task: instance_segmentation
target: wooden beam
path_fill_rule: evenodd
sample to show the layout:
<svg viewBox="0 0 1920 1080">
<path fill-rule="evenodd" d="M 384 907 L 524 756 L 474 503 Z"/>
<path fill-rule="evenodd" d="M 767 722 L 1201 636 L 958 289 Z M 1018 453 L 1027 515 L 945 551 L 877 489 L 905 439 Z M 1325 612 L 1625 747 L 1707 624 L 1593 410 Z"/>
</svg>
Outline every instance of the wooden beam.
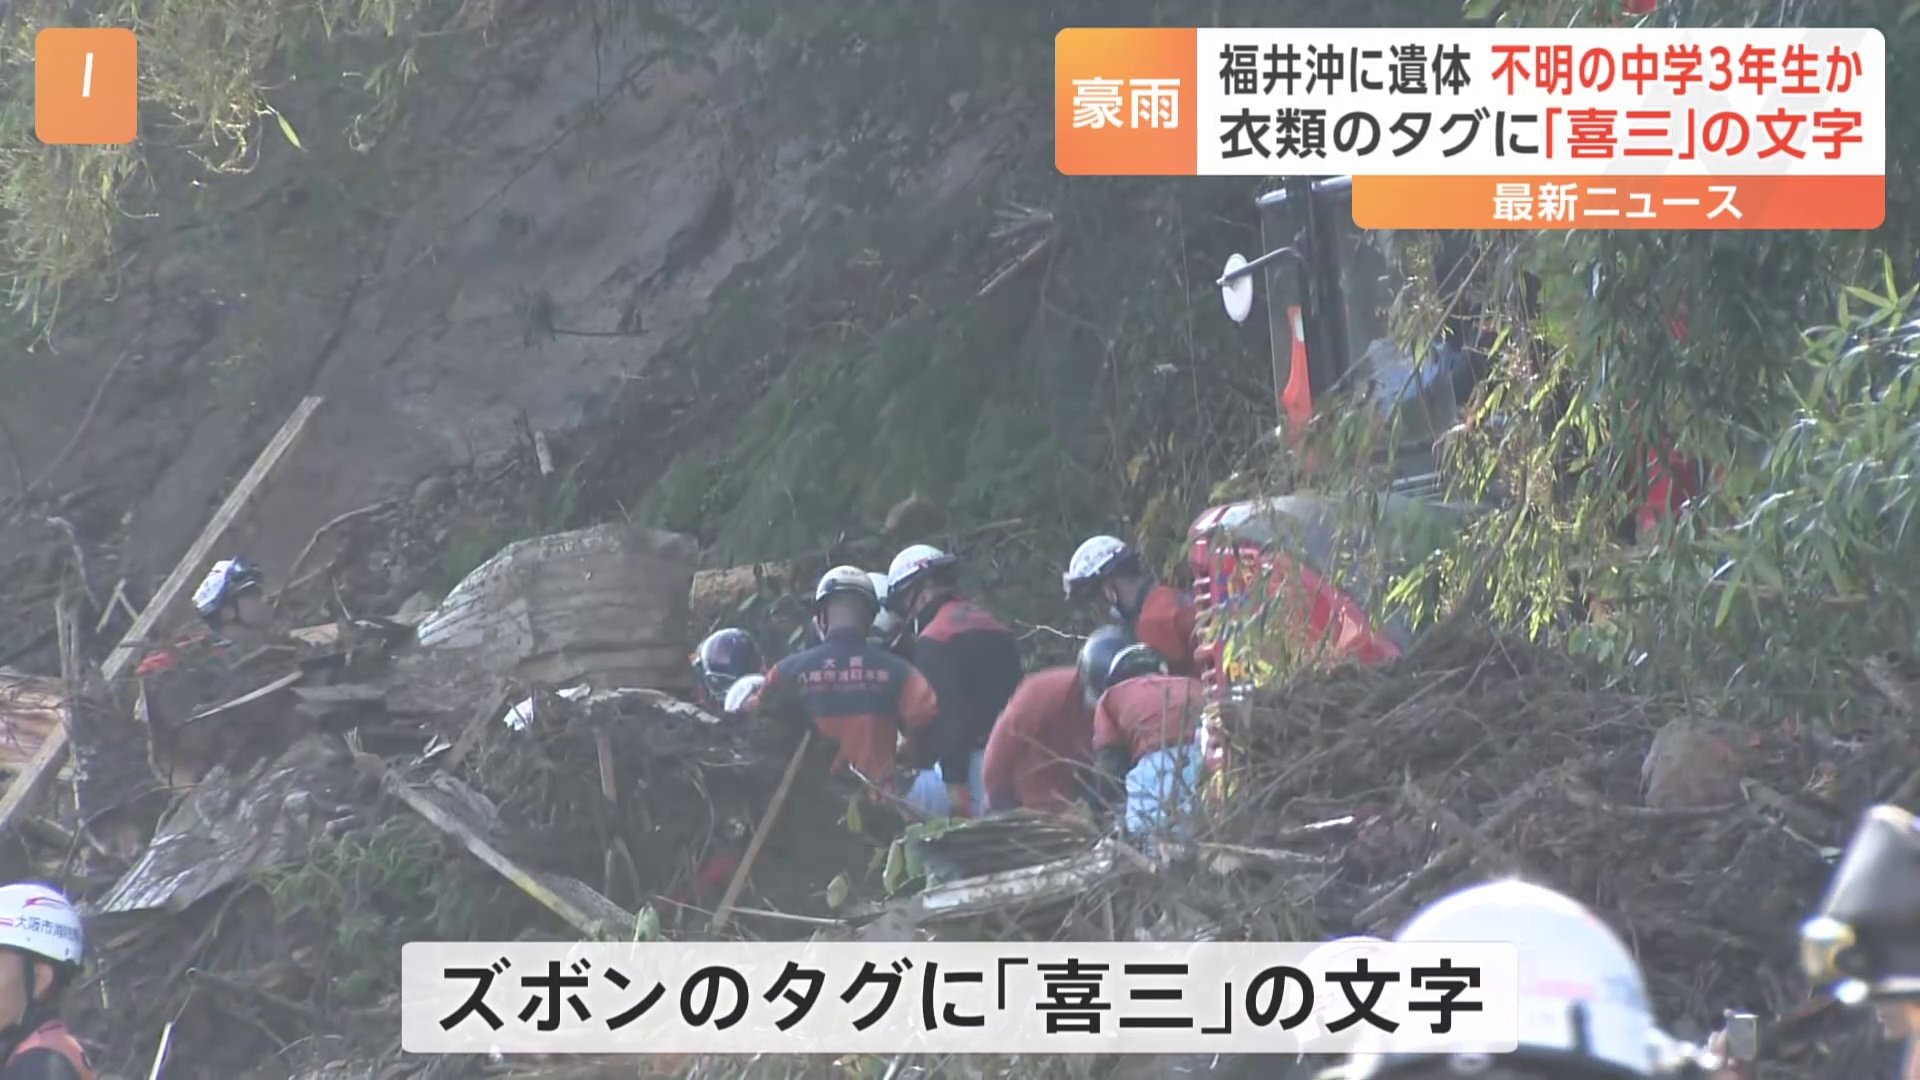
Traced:
<svg viewBox="0 0 1920 1080">
<path fill-rule="evenodd" d="M 578 880 L 559 874 L 520 867 L 428 790 L 413 787 L 392 770 L 383 770 L 383 787 L 426 820 L 461 843 L 469 853 L 507 879 L 528 896 L 591 938 L 618 940 L 632 937 L 636 917 Z"/>
<path fill-rule="evenodd" d="M 324 398 L 312 395 L 302 400 L 156 592 L 102 666 L 104 677 L 110 685 L 134 662 L 146 640 L 182 593 L 186 592 L 190 581 L 278 462 L 297 439 Z M 68 746 L 68 732 L 65 725 L 50 733 L 37 754 L 8 787 L 0 801 L 0 835 L 4 835 L 25 806 L 38 798 L 64 762 Z"/>
<path fill-rule="evenodd" d="M 736 869 L 710 922 L 710 930 L 715 933 L 722 931 L 729 922 L 734 907 L 762 848 L 777 822 L 781 810 L 787 798 L 803 759 L 811 744 L 812 730 L 807 730 L 796 748 L 740 863 Z"/>
<path fill-rule="evenodd" d="M 227 702 L 204 708 L 192 714 L 184 723 L 190 724 L 235 710 L 240 709 L 292 687 L 305 676 L 305 672 L 297 670 L 284 674 L 271 682 Z"/>
</svg>

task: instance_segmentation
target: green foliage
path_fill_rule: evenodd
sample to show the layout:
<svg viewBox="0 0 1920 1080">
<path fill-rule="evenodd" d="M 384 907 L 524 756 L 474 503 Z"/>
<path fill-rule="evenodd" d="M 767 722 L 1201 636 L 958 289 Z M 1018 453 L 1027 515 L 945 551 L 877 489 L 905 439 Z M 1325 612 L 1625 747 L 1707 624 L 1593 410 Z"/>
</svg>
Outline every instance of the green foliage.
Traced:
<svg viewBox="0 0 1920 1080">
<path fill-rule="evenodd" d="M 259 883 L 269 891 L 281 919 L 333 928 L 332 948 L 316 972 L 337 1005 L 369 1004 L 398 985 L 400 947 L 409 941 L 425 939 L 471 940 L 481 936 L 501 908 L 499 884 L 482 876 L 464 852 L 418 818 L 403 813 L 362 829 L 315 841 L 304 864 L 263 876 Z"/>
<path fill-rule="evenodd" d="M 493 17 L 493 0 L 196 0 L 120 0 L 83 14 L 65 0 L 20 0 L 0 10 L 0 268 L 13 308 L 44 328 L 56 316 L 63 288 L 111 268 L 117 221 L 146 210 L 155 178 L 148 163 L 159 152 L 184 152 L 215 173 L 246 172 L 258 158 L 257 133 L 267 116 L 293 149 L 305 149 L 296 124 L 269 100 L 281 94 L 309 50 L 331 49 L 332 63 L 310 67 L 361 92 L 366 105 L 342 135 L 357 149 L 364 149 L 396 112 L 400 91 L 418 70 L 418 48 L 428 39 L 486 25 Z M 35 35 L 45 26 L 118 26 L 133 29 L 139 39 L 141 100 L 146 122 L 141 140 L 119 147 L 48 147 L 32 138 L 32 66 Z M 363 71 L 336 76 L 346 42 L 367 39 L 389 42 L 393 48 Z"/>
<path fill-rule="evenodd" d="M 1743 433 L 1748 456 L 1727 472 L 1714 500 L 1668 537 L 1659 556 L 1627 566 L 1619 591 L 1638 600 L 1618 619 L 1580 631 L 1575 642 L 1597 654 L 1672 680 L 1702 670 L 1722 672 L 1732 690 L 1752 693 L 1786 708 L 1812 709 L 1845 699 L 1860 659 L 1915 647 L 1920 598 L 1911 570 L 1920 556 L 1913 477 L 1920 466 L 1920 323 L 1911 321 L 1916 290 L 1896 288 L 1890 261 L 1877 288 L 1845 288 L 1834 323 L 1807 332 L 1801 366 L 1784 384 L 1790 404 L 1770 427 Z"/>
<path fill-rule="evenodd" d="M 1896 285 L 1911 250 L 1918 118 L 1895 109 L 1888 120 L 1888 222 L 1875 232 L 1504 232 L 1474 238 L 1472 284 L 1464 295 L 1437 296 L 1420 267 L 1431 254 L 1430 237 L 1384 236 L 1403 283 L 1394 323 L 1401 341 L 1428 342 L 1448 314 L 1480 319 L 1495 341 L 1493 373 L 1448 441 L 1449 476 L 1456 496 L 1490 503 L 1453 544 L 1397 583 L 1396 599 L 1429 610 L 1480 597 L 1498 618 L 1538 635 L 1572 633 L 1574 643 L 1620 665 L 1624 675 L 1666 683 L 1716 680 L 1732 691 L 1767 691 L 1774 702 L 1833 703 L 1849 677 L 1846 660 L 1912 639 L 1911 604 L 1891 568 L 1910 564 L 1908 472 L 1913 412 L 1907 370 L 1911 334 L 1901 329 L 1911 298 Z M 1816 6 L 1761 0 L 1698 0 L 1662 5 L 1658 18 L 1689 26 L 1797 22 L 1884 28 L 1889 59 L 1920 49 L 1920 7 L 1909 0 L 1861 0 Z M 1663 448 L 1685 453 L 1713 477 L 1711 495 L 1677 525 L 1631 548 L 1621 543 L 1648 488 L 1649 464 Z M 1575 25 L 1611 19 L 1611 7 L 1543 0 L 1498 4 L 1500 21 L 1517 25 Z M 1916 89 L 1914 74 L 1895 62 L 1889 73 L 1888 101 L 1905 101 Z M 1607 617 L 1589 625 L 1579 617 L 1596 600 Z M 1670 329 L 1676 315 L 1686 322 L 1684 338 Z M 1837 318 L 1827 302 L 1846 297 Z"/>
</svg>

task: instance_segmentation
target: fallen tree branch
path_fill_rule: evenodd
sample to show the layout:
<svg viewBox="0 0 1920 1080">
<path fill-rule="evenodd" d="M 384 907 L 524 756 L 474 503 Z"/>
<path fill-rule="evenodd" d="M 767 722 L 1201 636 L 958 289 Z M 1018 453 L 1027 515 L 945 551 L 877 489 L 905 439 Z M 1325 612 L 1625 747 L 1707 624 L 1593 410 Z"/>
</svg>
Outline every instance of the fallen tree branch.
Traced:
<svg viewBox="0 0 1920 1080">
<path fill-rule="evenodd" d="M 768 836 L 773 830 L 807 751 L 811 744 L 813 732 L 809 729 L 802 736 L 739 864 L 723 895 L 710 923 L 710 931 L 717 933 L 723 930 L 728 922 L 734 905 Z"/>
<path fill-rule="evenodd" d="M 313 534 L 285 573 L 290 584 L 274 594 L 276 600 L 285 591 L 292 588 L 294 579 L 319 543 L 328 533 L 349 522 L 381 512 L 393 506 L 397 500 L 387 499 L 376 503 L 340 514 L 319 527 Z"/>
<path fill-rule="evenodd" d="M 1741 808 L 1741 803 L 1729 803 L 1703 807 L 1660 808 L 1625 805 L 1610 802 L 1583 784 L 1569 777 L 1561 785 L 1562 794 L 1576 806 L 1607 815 L 1647 821 L 1681 821 L 1716 818 Z"/>
<path fill-rule="evenodd" d="M 66 518 L 57 516 L 46 516 L 40 519 L 46 524 L 63 533 L 74 561 L 75 570 L 79 577 L 82 590 L 91 606 L 97 609 L 101 606 L 91 586 L 84 552 L 74 526 Z"/>
<path fill-rule="evenodd" d="M 126 593 L 127 580 L 123 577 L 117 583 L 107 601 L 102 607 L 101 616 L 94 629 L 95 634 L 103 633 L 116 610 L 124 610 L 131 620 L 138 620 L 139 613 L 132 605 Z"/>
<path fill-rule="evenodd" d="M 1457 868 L 1471 851 L 1467 843 L 1455 840 L 1404 881 L 1360 911 L 1353 920 L 1356 927 L 1367 928 L 1385 920 L 1389 915 L 1409 906 L 1422 888 Z M 1598 763 L 1590 759 L 1552 769 L 1538 775 L 1500 800 L 1479 827 L 1480 835 L 1496 833 L 1507 825 L 1542 792 L 1561 778 Z"/>
<path fill-rule="evenodd" d="M 1480 830 L 1467 823 L 1437 798 L 1429 795 L 1409 778 L 1403 785 L 1403 794 L 1411 804 L 1457 844 L 1465 848 L 1468 856 L 1477 861 L 1491 874 L 1502 876 L 1512 874 L 1531 877 L 1516 857 L 1496 844 Z"/>
<path fill-rule="evenodd" d="M 1813 836 L 1829 836 L 1834 833 L 1837 823 L 1755 778 L 1742 781 L 1741 787 L 1749 799 L 1779 813 L 1787 825 Z"/>
</svg>

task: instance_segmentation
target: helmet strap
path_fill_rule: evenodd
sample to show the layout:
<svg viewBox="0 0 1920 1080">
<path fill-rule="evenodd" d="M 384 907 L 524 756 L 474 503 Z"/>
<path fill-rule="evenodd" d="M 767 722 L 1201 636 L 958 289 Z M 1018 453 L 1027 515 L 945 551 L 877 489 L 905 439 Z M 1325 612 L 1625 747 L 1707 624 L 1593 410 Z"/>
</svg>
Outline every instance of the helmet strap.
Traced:
<svg viewBox="0 0 1920 1080">
<path fill-rule="evenodd" d="M 1138 618 L 1144 607 L 1145 599 L 1153 584 L 1152 579 L 1143 577 L 1130 601 L 1120 595 L 1120 588 L 1118 584 L 1111 581 L 1105 585 L 1107 595 L 1112 602 L 1115 614 L 1123 621 L 1130 625 Z"/>
<path fill-rule="evenodd" d="M 23 1008 L 20 1018 L 13 1024 L 0 1029 L 0 1046 L 9 1048 L 27 1034 L 39 1027 L 49 1016 L 52 1004 L 57 1002 L 64 982 L 61 967 L 44 958 L 19 949 L 7 947 L 6 951 L 18 957 L 23 962 Z M 43 996 L 37 992 L 37 965 L 45 961 L 53 970 L 54 977 L 49 994 Z"/>
</svg>

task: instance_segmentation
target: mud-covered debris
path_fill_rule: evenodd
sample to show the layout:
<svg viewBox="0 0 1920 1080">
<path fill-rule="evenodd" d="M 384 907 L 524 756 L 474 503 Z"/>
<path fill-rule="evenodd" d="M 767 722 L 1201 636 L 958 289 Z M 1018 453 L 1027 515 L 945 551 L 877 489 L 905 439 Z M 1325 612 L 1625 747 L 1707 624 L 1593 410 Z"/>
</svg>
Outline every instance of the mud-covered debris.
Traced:
<svg viewBox="0 0 1920 1080">
<path fill-rule="evenodd" d="M 1090 821 L 1018 810 L 1009 814 L 958 823 L 953 827 L 915 841 L 920 846 L 922 858 L 942 865 L 950 876 L 970 877 L 1019 869 L 1086 853 L 1100 838 L 1100 832 Z"/>
<path fill-rule="evenodd" d="M 1792 1015 L 1808 997 L 1787 944 L 1828 881 L 1827 849 L 1839 844 L 1863 807 L 1900 784 L 1911 764 L 1871 749 L 1894 740 L 1904 719 L 1893 709 L 1845 743 L 1802 722 L 1731 718 L 1708 725 L 1689 715 L 1686 704 L 1620 692 L 1564 653 L 1502 637 L 1463 622 L 1434 633 L 1394 664 L 1309 674 L 1257 695 L 1249 715 L 1231 727 L 1234 799 L 1209 822 L 1203 841 L 1258 846 L 1315 817 L 1366 812 L 1393 824 L 1363 855 L 1350 846 L 1295 920 L 1307 935 L 1391 931 L 1420 905 L 1455 888 L 1517 869 L 1590 905 L 1636 946 L 1663 1018 L 1714 1025 L 1726 1008 L 1749 1008 L 1765 1018 Z M 1245 883 L 1194 881 L 1194 905 L 1223 912 L 1239 932 L 1273 933 L 1273 903 L 1256 912 L 1244 901 Z M 1768 1051 L 1796 1075 L 1834 1075 L 1824 1042 L 1808 1037 L 1803 1045 Z"/>
<path fill-rule="evenodd" d="M 30 761 L 43 744 L 48 733 L 62 723 L 68 695 L 63 682 L 58 678 L 31 675 L 0 667 L 0 770 L 13 771 Z"/>
<path fill-rule="evenodd" d="M 312 735 L 300 740 L 277 758 L 237 775 L 223 766 L 214 768 L 160 825 L 145 853 L 93 907 L 101 915 L 155 909 L 178 911 L 225 887 L 272 869 L 301 861 L 310 843 L 333 823 L 347 819 L 356 777 L 351 760 L 337 740 Z"/>
<path fill-rule="evenodd" d="M 1729 804 L 1739 799 L 1743 765 L 1734 733 L 1685 717 L 1670 721 L 1656 733 L 1642 767 L 1646 806 L 1658 809 L 1698 808 Z"/>
<path fill-rule="evenodd" d="M 632 933 L 636 918 L 581 881 L 565 875 L 522 865 L 502 851 L 488 834 L 498 832 L 497 822 L 489 822 L 473 811 L 474 804 L 492 805 L 456 779 L 437 772 L 428 786 L 410 785 L 396 773 L 388 772 L 383 787 L 437 827 L 449 834 L 472 854 L 536 901 L 591 938 L 622 938 Z"/>
<path fill-rule="evenodd" d="M 669 690 L 690 689 L 688 607 L 693 568 L 691 542 L 677 535 L 618 523 L 518 542 L 508 546 L 462 580 L 434 612 L 418 625 L 417 642 L 427 650 L 463 652 L 484 670 L 550 686 L 592 680 L 608 686 L 648 686 Z"/>
</svg>

